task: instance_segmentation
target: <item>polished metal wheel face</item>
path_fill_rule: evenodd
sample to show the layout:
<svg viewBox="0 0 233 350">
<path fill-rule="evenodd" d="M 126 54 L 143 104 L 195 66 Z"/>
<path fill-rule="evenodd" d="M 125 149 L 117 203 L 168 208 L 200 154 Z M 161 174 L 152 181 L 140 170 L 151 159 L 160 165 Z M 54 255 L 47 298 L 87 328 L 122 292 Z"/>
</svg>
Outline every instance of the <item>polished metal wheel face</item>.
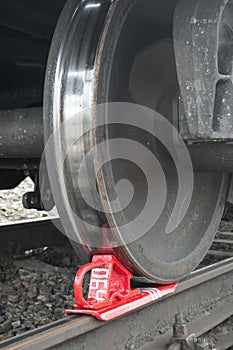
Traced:
<svg viewBox="0 0 233 350">
<path fill-rule="evenodd" d="M 97 253 L 114 253 L 123 264 L 136 274 L 154 281 L 168 283 L 184 277 L 195 268 L 205 254 L 213 238 L 223 210 L 228 182 L 226 177 L 221 174 L 203 173 L 194 173 L 194 186 L 190 204 L 183 219 L 173 231 L 168 233 L 166 228 L 179 191 L 179 182 L 176 165 L 165 146 L 147 130 L 131 125 L 112 123 L 109 119 L 108 111 L 119 102 L 119 114 L 123 105 L 139 109 L 144 118 L 148 115 L 153 115 L 153 128 L 156 128 L 156 115 L 153 110 L 163 115 L 165 119 L 176 125 L 177 99 L 179 94 L 172 42 L 172 20 L 176 2 L 171 0 L 166 2 L 150 0 L 146 2 L 142 0 L 88 1 L 71 1 L 67 2 L 59 20 L 50 51 L 46 79 L 44 102 L 44 120 L 46 140 L 49 144 L 46 160 L 54 199 L 65 231 L 84 260 Z M 108 160 L 115 149 L 100 147 L 104 141 L 128 139 L 147 148 L 160 160 L 157 170 L 162 169 L 166 180 L 167 190 L 163 208 L 152 226 L 132 239 L 126 239 L 124 225 L 133 221 L 142 212 L 147 200 L 149 184 L 143 170 L 133 162 L 122 158 Z M 111 210 L 113 201 L 117 195 L 119 182 L 123 179 L 130 182 L 134 190 L 131 201 L 122 210 L 116 211 Z M 152 172 L 153 189 L 157 194 L 164 183 L 164 179 Z M 155 208 L 159 196 L 155 196 L 150 208 Z M 107 225 L 112 229 L 106 231 Z M 104 225 L 105 229 L 99 229 Z"/>
</svg>

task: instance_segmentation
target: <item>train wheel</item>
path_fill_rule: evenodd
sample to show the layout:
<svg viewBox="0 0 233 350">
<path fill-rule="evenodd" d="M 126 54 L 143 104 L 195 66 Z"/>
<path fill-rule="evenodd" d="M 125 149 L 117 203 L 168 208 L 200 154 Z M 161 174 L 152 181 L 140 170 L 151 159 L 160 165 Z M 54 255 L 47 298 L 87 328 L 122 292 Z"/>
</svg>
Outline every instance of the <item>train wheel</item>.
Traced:
<svg viewBox="0 0 233 350">
<path fill-rule="evenodd" d="M 46 142 L 55 133 L 52 144 L 46 156 L 50 180 L 55 202 L 65 231 L 73 242 L 81 242 L 82 246 L 73 243 L 84 260 L 101 251 L 96 246 L 107 239 L 100 229 L 97 234 L 96 228 L 108 223 L 114 233 L 114 242 L 109 242 L 101 252 L 112 252 L 135 274 L 160 283 L 168 283 L 183 278 L 195 268 L 205 255 L 213 239 L 223 211 L 228 184 L 228 177 L 220 173 L 194 173 L 194 189 L 190 205 L 184 218 L 177 228 L 170 235 L 165 232 L 168 217 L 177 194 L 177 173 L 174 167 L 166 171 L 168 194 L 164 209 L 156 223 L 142 236 L 130 242 L 125 242 L 121 229 L 123 222 L 128 221 L 140 210 L 146 187 L 145 179 L 142 173 L 132 164 L 125 165 L 124 161 L 110 162 L 109 171 L 102 171 L 102 184 L 97 177 L 92 165 L 88 165 L 80 183 L 76 180 L 77 170 L 86 154 L 93 146 L 98 148 L 98 141 L 106 137 L 106 133 L 95 131 L 95 120 L 90 118 L 94 114 L 78 113 L 102 103 L 115 102 L 127 102 L 142 105 L 157 111 L 171 121 L 179 90 L 176 75 L 172 42 L 172 27 L 173 15 L 177 0 L 164 1 L 144 0 L 106 0 L 102 1 L 96 0 L 85 1 L 69 0 L 60 17 L 52 42 L 48 63 L 45 87 L 44 104 L 44 119 Z M 90 198 L 98 192 L 104 198 L 109 198 L 109 193 L 116 188 L 118 179 L 127 178 L 136 186 L 133 201 L 121 215 L 109 212 L 104 208 L 102 213 L 87 204 L 82 196 Z M 131 129 L 115 127 L 109 131 L 113 138 L 125 137 L 130 134 L 137 139 L 142 140 L 145 135 L 138 133 L 135 137 Z M 76 143 L 63 163 L 62 157 L 76 136 L 76 131 L 84 130 L 87 124 L 93 129 Z M 66 122 L 77 113 L 75 121 L 57 131 L 58 126 Z M 155 180 L 155 187 L 162 185 Z"/>
</svg>

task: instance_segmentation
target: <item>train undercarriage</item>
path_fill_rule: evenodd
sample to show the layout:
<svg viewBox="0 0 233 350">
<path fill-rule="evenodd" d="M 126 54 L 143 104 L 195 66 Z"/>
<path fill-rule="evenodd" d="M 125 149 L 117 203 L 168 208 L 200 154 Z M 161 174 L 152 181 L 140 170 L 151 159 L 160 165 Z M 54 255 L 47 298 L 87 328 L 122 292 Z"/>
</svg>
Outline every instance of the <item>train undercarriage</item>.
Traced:
<svg viewBox="0 0 233 350">
<path fill-rule="evenodd" d="M 95 254 L 113 254 L 136 276 L 160 283 L 171 283 L 188 275 L 199 263 L 205 255 L 213 240 L 227 202 L 233 203 L 233 86 L 232 82 L 233 30 L 233 1 L 217 0 L 85 0 L 13 1 L 3 0 L 0 17 L 0 73 L 0 189 L 16 187 L 28 175 L 35 182 L 35 192 L 24 194 L 23 201 L 24 207 L 50 210 L 56 205 L 63 228 L 83 261 L 87 261 Z M 143 166 L 146 162 L 148 151 L 157 159 L 155 171 L 151 167 L 149 179 L 143 172 Z M 140 216 L 149 198 L 150 203 L 144 216 Z M 172 216 L 176 218 L 168 230 L 168 225 Z M 121 140 L 115 146 L 109 140 Z M 161 189 L 166 188 L 165 198 Z M 129 116 L 131 123 L 123 119 Z M 124 143 L 127 138 L 132 143 Z M 140 143 L 144 148 L 137 148 Z"/>
</svg>

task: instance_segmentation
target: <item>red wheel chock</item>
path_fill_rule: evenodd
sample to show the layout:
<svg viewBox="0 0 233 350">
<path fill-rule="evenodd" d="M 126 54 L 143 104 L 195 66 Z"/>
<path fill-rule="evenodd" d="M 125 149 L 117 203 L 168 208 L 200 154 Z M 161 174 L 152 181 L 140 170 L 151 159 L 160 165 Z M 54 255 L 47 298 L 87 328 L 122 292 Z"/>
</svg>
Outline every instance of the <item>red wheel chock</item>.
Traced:
<svg viewBox="0 0 233 350">
<path fill-rule="evenodd" d="M 155 287 L 149 287 L 141 289 L 131 289 L 130 285 L 130 281 L 133 275 L 112 255 L 95 255 L 92 259 L 92 263 L 86 264 L 79 269 L 76 275 L 74 283 L 74 292 L 76 303 L 73 310 L 65 310 L 65 314 L 86 314 L 91 315 L 103 321 L 109 321 L 120 316 L 142 307 L 175 291 L 177 283 L 169 285 L 159 285 Z M 88 295 L 86 301 L 83 296 L 83 283 L 85 275 L 90 271 L 91 271 L 90 281 Z"/>
</svg>

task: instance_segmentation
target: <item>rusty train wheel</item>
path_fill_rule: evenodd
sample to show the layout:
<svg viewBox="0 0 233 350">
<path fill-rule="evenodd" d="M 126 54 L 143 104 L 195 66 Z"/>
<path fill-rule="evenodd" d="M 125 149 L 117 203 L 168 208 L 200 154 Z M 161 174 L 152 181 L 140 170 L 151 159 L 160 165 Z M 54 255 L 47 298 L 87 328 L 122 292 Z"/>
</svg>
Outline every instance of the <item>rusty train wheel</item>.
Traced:
<svg viewBox="0 0 233 350">
<path fill-rule="evenodd" d="M 171 120 L 174 102 L 179 92 L 172 43 L 172 20 L 176 1 L 148 1 L 138 0 L 129 1 L 123 0 L 85 1 L 69 0 L 60 17 L 52 42 L 47 69 L 44 100 L 44 119 L 46 142 L 59 125 L 81 111 L 103 103 L 112 102 L 125 102 L 138 104 L 154 109 Z M 216 173 L 194 173 L 194 190 L 190 206 L 182 222 L 170 235 L 165 234 L 165 228 L 169 211 L 177 192 L 177 174 L 174 168 L 167 172 L 168 195 L 163 212 L 153 227 L 141 237 L 127 244 L 121 231 L 122 220 L 129 220 L 132 215 L 140 209 L 140 203 L 146 188 L 146 183 L 142 173 L 131 164 L 126 165 L 121 161 L 109 163 L 108 171 L 102 171 L 102 184 L 97 177 L 92 165 L 88 165 L 86 174 L 82 180 L 82 188 L 88 197 L 92 196 L 96 189 L 105 199 L 116 187 L 119 179 L 128 177 L 136 186 L 136 196 L 122 216 L 107 211 L 103 204 L 102 214 L 91 207 L 84 201 L 80 188 L 71 169 L 77 169 L 86 153 L 93 146 L 98 149 L 98 142 L 110 134 L 115 138 L 124 137 L 131 133 L 134 140 L 142 142 L 144 135 L 125 128 L 116 127 L 105 133 L 101 130 L 95 130 L 95 122 L 83 112 L 68 129 L 57 133 L 46 159 L 50 169 L 49 174 L 55 201 L 63 226 L 71 240 L 81 242 L 81 244 L 73 243 L 83 260 L 87 260 L 99 251 L 95 246 L 106 239 L 100 230 L 97 235 L 95 228 L 107 223 L 113 229 L 114 241 L 111 247 L 106 247 L 101 252 L 113 252 L 135 274 L 160 283 L 168 283 L 184 277 L 194 269 L 205 255 L 213 239 L 223 211 L 228 184 L 227 175 Z M 63 164 L 61 157 L 67 146 L 67 138 L 75 136 L 75 130 L 79 130 L 88 124 L 93 130 L 84 137 Z M 85 226 L 85 222 L 93 225 L 93 230 Z"/>
</svg>

